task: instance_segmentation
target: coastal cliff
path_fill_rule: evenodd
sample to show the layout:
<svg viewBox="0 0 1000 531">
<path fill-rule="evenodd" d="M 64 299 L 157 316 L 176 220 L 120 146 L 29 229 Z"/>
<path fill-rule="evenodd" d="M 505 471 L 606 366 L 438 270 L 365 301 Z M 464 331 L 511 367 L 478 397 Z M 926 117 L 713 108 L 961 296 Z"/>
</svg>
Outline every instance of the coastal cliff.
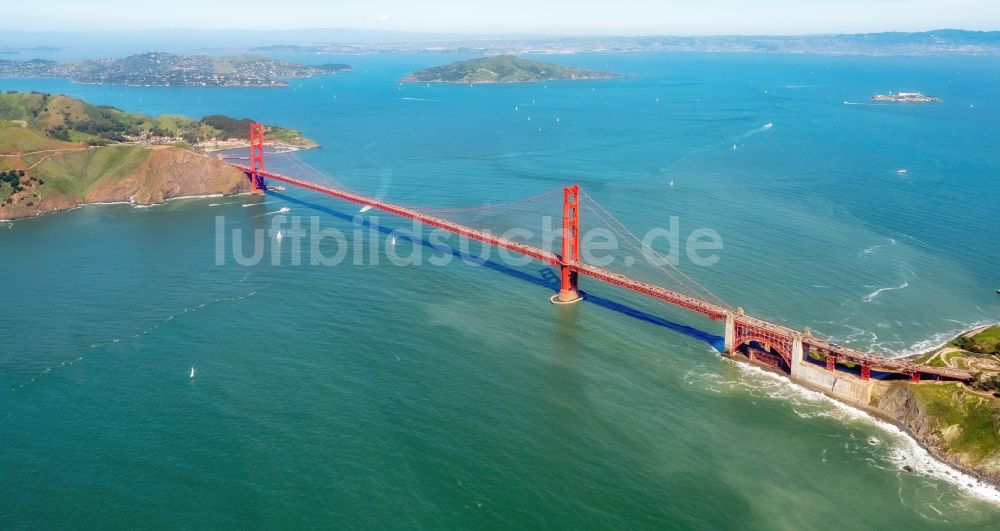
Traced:
<svg viewBox="0 0 1000 531">
<path fill-rule="evenodd" d="M 52 152 L 30 156 L 11 155 L 0 160 L 0 170 L 22 172 L 15 188 L 9 183 L 0 184 L 0 219 L 18 219 L 73 208 L 84 203 L 125 202 L 146 205 L 161 203 L 175 197 L 222 194 L 229 195 L 249 191 L 249 185 L 243 173 L 220 159 L 201 154 L 181 146 L 117 146 L 91 147 L 71 145 Z M 34 162 L 34 157 L 45 157 Z"/>
<path fill-rule="evenodd" d="M 0 95 L 0 219 L 17 219 L 73 208 L 84 203 L 127 202 L 144 205 L 157 204 L 178 196 L 227 195 L 249 191 L 249 184 L 243 173 L 220 159 L 205 154 L 209 150 L 243 146 L 251 118 L 235 119 L 220 115 L 211 115 L 198 120 L 177 116 L 152 116 L 130 113 L 110 107 L 98 107 L 74 98 L 53 94 L 7 92 Z M 265 143 L 292 149 L 307 149 L 317 145 L 297 131 L 268 125 L 265 129 Z"/>
<path fill-rule="evenodd" d="M 893 420 L 938 459 L 995 485 L 1000 485 L 1000 433 L 996 430 L 1000 422 L 1000 400 L 988 394 L 975 392 L 960 384 L 911 384 L 903 382 L 879 382 L 873 385 L 870 401 L 871 407 Z"/>
<path fill-rule="evenodd" d="M 791 374 L 737 352 L 727 355 L 733 359 L 758 365 L 764 369 L 785 375 L 798 384 L 865 411 L 875 417 L 895 424 L 940 461 L 1000 488 L 1000 360 L 1000 325 L 978 327 L 963 333 L 953 340 L 931 351 L 911 358 L 913 363 L 934 367 L 952 367 L 971 371 L 971 378 L 966 382 L 926 379 L 914 383 L 906 379 L 863 379 L 856 373 L 831 369 L 808 362 L 793 363 Z M 913 471 L 908 465 L 904 470 Z"/>
</svg>

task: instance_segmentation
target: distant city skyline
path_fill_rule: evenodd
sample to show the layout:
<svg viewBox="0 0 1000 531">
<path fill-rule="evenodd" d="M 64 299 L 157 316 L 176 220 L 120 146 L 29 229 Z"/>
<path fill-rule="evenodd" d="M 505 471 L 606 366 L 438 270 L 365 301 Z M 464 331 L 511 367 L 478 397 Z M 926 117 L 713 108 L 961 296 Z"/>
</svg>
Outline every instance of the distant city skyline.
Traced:
<svg viewBox="0 0 1000 531">
<path fill-rule="evenodd" d="M 559 35 L 708 35 L 737 34 L 784 35 L 897 31 L 922 31 L 944 28 L 975 30 L 1000 30 L 1000 3 L 980 0 L 843 0 L 820 3 L 803 0 L 704 0 L 696 2 L 642 0 L 590 1 L 553 0 L 549 1 L 510 0 L 488 4 L 447 0 L 427 0 L 420 2 L 389 0 L 332 3 L 316 0 L 279 3 L 256 0 L 173 1 L 167 4 L 152 4 L 137 8 L 135 3 L 124 0 L 106 0 L 88 3 L 66 0 L 37 0 L 12 4 L 5 9 L 7 30 L 52 31 L 156 29 L 260 29 L 283 30 L 314 28 L 379 29 L 426 33 L 481 35 L 529 33 Z"/>
</svg>

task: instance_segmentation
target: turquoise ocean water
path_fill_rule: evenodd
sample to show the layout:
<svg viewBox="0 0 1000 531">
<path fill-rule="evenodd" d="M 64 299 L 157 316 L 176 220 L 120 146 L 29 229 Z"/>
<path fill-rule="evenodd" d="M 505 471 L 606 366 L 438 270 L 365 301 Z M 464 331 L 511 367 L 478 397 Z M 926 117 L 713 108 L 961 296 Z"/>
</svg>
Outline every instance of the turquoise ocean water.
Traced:
<svg viewBox="0 0 1000 531">
<path fill-rule="evenodd" d="M 551 306 L 552 274 L 538 263 L 399 267 L 386 260 L 385 231 L 375 237 L 355 223 L 358 207 L 299 191 L 267 196 L 181 200 L 149 208 L 107 204 L 0 225 L 1 312 L 6 318 L 0 348 L 0 527 L 288 527 L 328 525 L 401 528 L 531 527 L 536 528 L 939 528 L 1000 525 L 1000 495 L 936 463 L 897 431 L 770 376 L 721 360 L 715 351 L 721 324 L 582 280 L 593 301 L 567 308 Z M 272 89 L 107 87 L 48 80 L 0 80 L 0 89 L 58 92 L 137 112 L 245 116 L 302 130 L 324 148 L 267 161 L 274 168 L 294 174 L 308 165 L 352 188 L 408 204 L 461 208 L 520 199 L 575 183 L 639 234 L 678 218 L 681 237 L 707 227 L 724 240 L 715 266 L 680 265 L 726 301 L 766 318 L 827 334 L 844 343 L 892 356 L 921 351 L 974 324 L 1000 320 L 1000 230 L 996 202 L 1000 132 L 1000 71 L 992 59 L 650 54 L 561 56 L 560 62 L 628 74 L 617 80 L 509 86 L 397 85 L 396 80 L 415 69 L 460 58 L 440 55 L 288 56 L 300 60 L 349 62 L 355 71 Z M 324 227 L 363 235 L 340 267 L 290 265 L 290 244 L 269 241 L 264 264 L 216 263 L 216 216 L 223 216 L 226 229 L 267 229 L 278 214 L 319 217 Z M 507 214 L 456 213 L 464 221 L 506 228 L 544 211 L 558 217 L 558 201 L 541 201 Z M 873 93 L 912 89 L 943 97 L 940 105 L 869 105 Z M 409 226 L 388 216 L 378 216 L 383 231 Z M 400 237 L 394 251 L 405 254 L 415 244 Z M 637 266 L 634 275 L 654 279 L 652 270 Z M 600 223 L 583 212 L 584 230 Z"/>
</svg>

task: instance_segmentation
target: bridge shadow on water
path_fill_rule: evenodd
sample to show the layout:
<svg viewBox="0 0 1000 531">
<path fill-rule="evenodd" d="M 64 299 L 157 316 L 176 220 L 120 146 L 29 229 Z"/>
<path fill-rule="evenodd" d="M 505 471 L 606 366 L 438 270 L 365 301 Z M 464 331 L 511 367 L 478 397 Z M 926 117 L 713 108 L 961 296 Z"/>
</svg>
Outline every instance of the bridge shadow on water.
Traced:
<svg viewBox="0 0 1000 531">
<path fill-rule="evenodd" d="M 489 259 L 483 259 L 452 248 L 446 245 L 437 245 L 423 238 L 418 238 L 406 233 L 400 233 L 400 229 L 373 224 L 358 214 L 348 214 L 330 207 L 280 193 L 268 190 L 267 194 L 292 204 L 301 206 L 370 229 L 374 229 L 387 236 L 391 234 L 401 239 L 408 240 L 413 244 L 458 258 L 471 265 L 481 266 L 519 280 L 535 284 L 557 293 L 560 287 L 559 277 L 547 266 L 540 269 L 536 276 Z M 721 353 L 724 348 L 724 338 L 688 325 L 681 324 L 613 300 L 586 292 L 584 302 L 661 327 L 677 332 L 706 343 Z"/>
</svg>

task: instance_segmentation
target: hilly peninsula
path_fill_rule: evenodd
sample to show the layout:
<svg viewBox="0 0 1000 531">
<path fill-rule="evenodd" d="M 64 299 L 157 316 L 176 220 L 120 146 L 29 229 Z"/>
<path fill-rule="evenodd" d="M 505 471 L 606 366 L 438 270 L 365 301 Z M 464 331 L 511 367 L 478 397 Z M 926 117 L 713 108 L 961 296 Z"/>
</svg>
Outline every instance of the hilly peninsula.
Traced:
<svg viewBox="0 0 1000 531">
<path fill-rule="evenodd" d="M 196 120 L 179 116 L 164 115 L 156 117 L 125 112 L 112 107 L 94 105 L 66 96 L 41 93 L 8 92 L 0 95 L 0 219 L 16 219 L 72 208 L 84 203 L 127 202 L 146 205 L 160 203 L 172 198 L 203 195 L 229 195 L 248 191 L 248 182 L 243 173 L 207 152 L 211 147 L 237 147 L 244 144 L 251 120 L 215 115 Z M 293 130 L 276 127 L 266 127 L 265 142 L 302 148 L 317 145 Z"/>
<path fill-rule="evenodd" d="M 185 56 L 159 52 L 150 52 L 122 58 L 65 62 L 37 59 L 22 61 L 0 60 L 0 77 L 60 77 L 82 83 L 139 86 L 286 86 L 287 82 L 282 79 L 316 76 L 351 70 L 351 66 L 343 64 L 308 65 L 253 56 L 219 56 L 197 55 Z"/>
<path fill-rule="evenodd" d="M 522 83 L 564 80 L 606 79 L 620 77 L 616 74 L 523 59 L 512 55 L 496 56 L 457 62 L 421 70 L 402 79 L 403 82 L 453 83 L 462 84 Z"/>
</svg>

